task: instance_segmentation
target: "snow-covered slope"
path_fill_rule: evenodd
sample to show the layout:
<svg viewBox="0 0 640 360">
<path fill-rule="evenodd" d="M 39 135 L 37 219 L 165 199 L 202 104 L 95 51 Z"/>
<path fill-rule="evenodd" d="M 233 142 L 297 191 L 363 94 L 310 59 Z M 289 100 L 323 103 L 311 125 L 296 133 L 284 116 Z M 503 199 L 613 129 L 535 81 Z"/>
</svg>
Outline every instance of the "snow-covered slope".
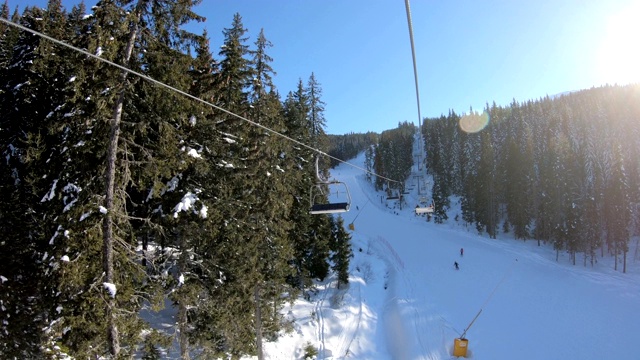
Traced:
<svg viewBox="0 0 640 360">
<path fill-rule="evenodd" d="M 481 310 L 480 314 L 466 334 L 469 344 L 468 357 L 476 359 L 582 359 L 639 359 L 636 343 L 640 330 L 640 264 L 631 260 L 627 275 L 614 271 L 609 259 L 604 258 L 594 267 L 572 266 L 565 255 L 555 262 L 555 252 L 547 246 L 538 247 L 535 241 L 515 241 L 508 234 L 497 240 L 478 235 L 474 229 L 455 222 L 455 203 L 448 223 L 439 225 L 414 215 L 413 209 L 419 198 L 417 186 L 408 197 L 408 204 L 403 209 L 381 197 L 366 180 L 361 170 L 343 164 L 332 171 L 332 176 L 347 183 L 353 199 L 351 211 L 343 215 L 346 224 L 354 223 L 355 231 L 351 231 L 354 254 L 351 264 L 350 287 L 336 291 L 334 278 L 317 285 L 318 291 L 308 300 L 300 300 L 286 311 L 295 322 L 293 332 L 264 347 L 268 359 L 303 359 L 305 345 L 311 345 L 319 351 L 318 359 L 451 359 L 453 343 Z M 364 157 L 360 156 L 352 163 L 362 167 Z M 454 260 L 460 264 L 460 270 L 454 270 Z"/>
</svg>

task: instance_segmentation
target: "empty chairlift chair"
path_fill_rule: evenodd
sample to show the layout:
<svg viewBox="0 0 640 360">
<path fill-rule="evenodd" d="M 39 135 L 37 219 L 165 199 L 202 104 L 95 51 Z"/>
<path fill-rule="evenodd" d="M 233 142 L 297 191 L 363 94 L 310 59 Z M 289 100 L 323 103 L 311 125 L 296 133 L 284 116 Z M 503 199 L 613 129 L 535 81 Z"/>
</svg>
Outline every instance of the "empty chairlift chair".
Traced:
<svg viewBox="0 0 640 360">
<path fill-rule="evenodd" d="M 351 200 L 347 186 L 343 182 L 335 181 L 329 181 L 331 182 L 319 183 L 312 187 L 310 197 L 311 207 L 309 213 L 312 214 L 327 214 L 340 213 L 349 211 Z M 341 188 L 344 190 L 345 198 L 343 202 L 331 202 L 325 203 L 319 202 L 324 200 L 324 186 L 331 188 L 337 188 L 335 193 L 340 193 L 339 189 Z"/>
<path fill-rule="evenodd" d="M 427 206 L 416 206 L 415 211 L 416 215 L 425 214 L 430 214 L 434 212 L 434 207 L 432 203 L 431 205 Z"/>
<path fill-rule="evenodd" d="M 322 179 L 319 174 L 318 167 L 318 158 L 316 158 L 316 174 L 319 181 L 310 189 L 310 214 L 328 214 L 341 213 L 349 211 L 351 200 L 350 194 L 348 188 L 345 183 L 335 180 L 327 181 Z M 340 201 L 332 202 L 324 202 L 328 199 L 325 195 L 325 190 L 330 194 L 334 193 L 339 195 L 343 194 Z"/>
</svg>

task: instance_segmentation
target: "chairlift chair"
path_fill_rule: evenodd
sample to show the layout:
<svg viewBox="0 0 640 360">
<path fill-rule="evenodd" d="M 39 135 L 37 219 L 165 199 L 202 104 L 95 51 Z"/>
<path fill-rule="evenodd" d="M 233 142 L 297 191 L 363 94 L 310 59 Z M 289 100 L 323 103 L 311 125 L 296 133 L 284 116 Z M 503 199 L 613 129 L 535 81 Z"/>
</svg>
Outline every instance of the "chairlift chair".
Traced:
<svg viewBox="0 0 640 360">
<path fill-rule="evenodd" d="M 350 209 L 351 199 L 348 187 L 345 183 L 335 180 L 328 181 L 320 177 L 318 166 L 318 158 L 316 158 L 316 173 L 318 180 L 318 182 L 310 188 L 310 207 L 309 214 L 330 214 L 347 212 Z M 346 201 L 340 202 L 328 203 L 320 202 L 325 200 L 325 188 L 332 188 L 343 188 L 343 192 L 346 196 Z M 340 190 L 335 192 L 339 194 Z"/>
<path fill-rule="evenodd" d="M 415 211 L 416 215 L 425 214 L 425 213 L 428 214 L 435 212 L 433 211 L 435 210 L 433 205 L 432 205 L 424 207 L 416 206 Z"/>
</svg>

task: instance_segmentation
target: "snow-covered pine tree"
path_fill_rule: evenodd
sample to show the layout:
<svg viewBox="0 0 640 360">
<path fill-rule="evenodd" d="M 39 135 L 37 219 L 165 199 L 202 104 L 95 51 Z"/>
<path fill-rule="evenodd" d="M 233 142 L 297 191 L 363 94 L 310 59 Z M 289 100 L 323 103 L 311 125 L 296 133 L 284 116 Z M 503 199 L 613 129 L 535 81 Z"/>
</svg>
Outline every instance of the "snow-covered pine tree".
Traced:
<svg viewBox="0 0 640 360">
<path fill-rule="evenodd" d="M 78 65 L 69 60 L 73 57 L 70 51 L 56 48 L 50 43 L 26 32 L 19 32 L 13 51 L 2 51 L 11 55 L 1 75 L 2 81 L 8 91 L 2 91 L 2 147 L 5 151 L 9 171 L 3 173 L 2 190 L 7 196 L 3 198 L 3 231 L 8 236 L 3 244 L 2 254 L 9 257 L 5 263 L 10 270 L 3 275 L 8 279 L 6 286 L 14 289 L 3 293 L 12 298 L 2 300 L 13 320 L 4 324 L 10 327 L 19 326 L 4 333 L 7 337 L 3 343 L 11 346 L 3 355 L 22 357 L 42 357 L 45 350 L 51 351 L 52 343 L 59 335 L 53 325 L 61 322 L 60 315 L 66 305 L 60 295 L 61 273 L 69 259 L 67 241 L 73 221 L 70 217 L 79 189 L 74 181 L 76 152 L 83 144 L 79 139 L 80 130 L 74 125 L 78 115 L 71 100 L 78 97 L 77 77 L 80 73 Z M 50 33 L 63 40 L 68 40 L 66 29 L 67 23 L 60 2 L 51 0 L 46 10 L 27 7 L 19 21 L 22 25 L 41 32 Z M 20 316 L 26 316 L 25 321 L 19 321 Z"/>
<path fill-rule="evenodd" d="M 350 241 L 351 237 L 344 227 L 344 219 L 339 215 L 336 220 L 332 220 L 332 239 L 331 246 L 332 256 L 331 254 L 332 269 L 336 274 L 338 279 L 337 288 L 339 288 L 343 285 L 347 285 L 349 282 L 349 269 L 350 259 L 353 255 Z"/>
</svg>

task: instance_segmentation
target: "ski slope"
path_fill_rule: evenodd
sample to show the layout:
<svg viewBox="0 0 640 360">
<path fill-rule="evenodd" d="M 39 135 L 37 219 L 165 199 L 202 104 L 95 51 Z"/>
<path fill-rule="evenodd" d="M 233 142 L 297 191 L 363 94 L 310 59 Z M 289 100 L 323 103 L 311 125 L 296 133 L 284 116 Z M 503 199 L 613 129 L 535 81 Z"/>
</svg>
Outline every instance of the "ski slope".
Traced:
<svg viewBox="0 0 640 360">
<path fill-rule="evenodd" d="M 627 275 L 614 271 L 611 259 L 602 257 L 595 267 L 571 264 L 565 253 L 557 263 L 555 251 L 549 246 L 538 247 L 536 241 L 515 240 L 507 233 L 495 240 L 478 234 L 476 230 L 455 221 L 459 206 L 453 203 L 448 223 L 438 225 L 416 216 L 413 210 L 420 196 L 416 186 L 408 196 L 407 205 L 401 209 L 381 196 L 366 179 L 362 170 L 343 164 L 332 170 L 332 177 L 347 183 L 352 199 L 351 211 L 343 214 L 345 226 L 353 222 L 356 231 L 351 231 L 354 257 L 351 261 L 350 286 L 337 291 L 334 277 L 317 284 L 317 290 L 309 300 L 299 300 L 285 311 L 293 322 L 293 332 L 283 335 L 278 341 L 264 344 L 267 359 L 302 359 L 306 344 L 318 349 L 318 359 L 452 359 L 453 343 L 481 310 L 479 315 L 465 336 L 469 341 L 467 357 L 477 359 L 547 359 L 640 359 L 639 351 L 635 347 L 640 331 L 640 263 L 630 258 Z M 362 154 L 351 163 L 363 167 L 364 159 Z M 454 260 L 460 264 L 460 270 L 454 270 Z M 417 180 L 410 176 L 409 184 Z M 414 175 L 421 172 L 414 167 Z"/>
</svg>

